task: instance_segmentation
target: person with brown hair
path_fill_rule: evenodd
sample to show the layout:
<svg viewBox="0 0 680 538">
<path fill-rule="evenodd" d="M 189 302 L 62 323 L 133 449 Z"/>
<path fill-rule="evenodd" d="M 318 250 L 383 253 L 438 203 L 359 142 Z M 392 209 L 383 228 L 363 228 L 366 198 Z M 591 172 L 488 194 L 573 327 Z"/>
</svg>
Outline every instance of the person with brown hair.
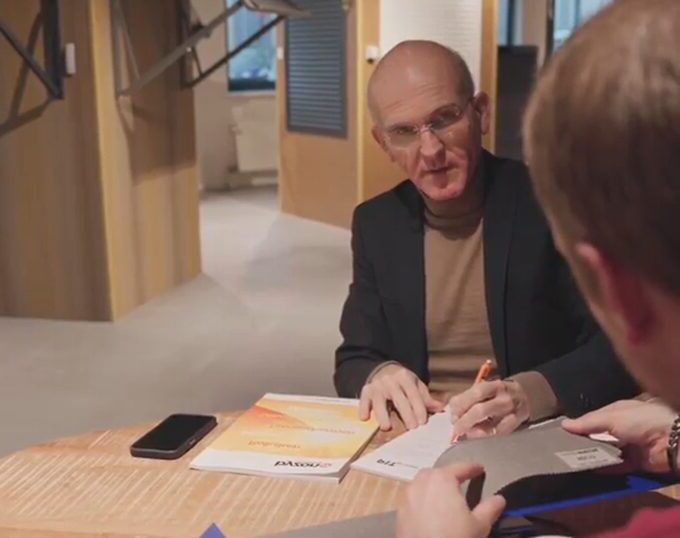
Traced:
<svg viewBox="0 0 680 538">
<path fill-rule="evenodd" d="M 563 424 L 566 429 L 579 434 L 608 431 L 629 445 L 630 462 L 648 471 L 678 471 L 680 382 L 680 154 L 680 3 L 676 0 L 618 0 L 583 25 L 554 57 L 539 79 L 523 121 L 525 149 L 535 190 L 548 218 L 557 246 L 569 263 L 591 310 L 627 366 L 647 390 L 667 402 L 620 402 Z M 501 497 L 491 497 L 470 511 L 457 485 L 483 471 L 472 463 L 424 472 L 405 490 L 398 513 L 398 536 L 476 538 L 486 537 L 505 505 Z M 680 507 L 666 510 L 645 511 L 633 519 L 627 528 L 606 536 L 643 538 L 680 536 Z"/>
</svg>

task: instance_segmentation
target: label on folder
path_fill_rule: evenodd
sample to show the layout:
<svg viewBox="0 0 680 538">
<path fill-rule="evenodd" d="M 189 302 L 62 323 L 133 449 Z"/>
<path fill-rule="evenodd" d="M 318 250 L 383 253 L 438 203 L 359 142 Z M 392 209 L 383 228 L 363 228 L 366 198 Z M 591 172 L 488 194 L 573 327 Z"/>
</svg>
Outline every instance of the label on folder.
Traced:
<svg viewBox="0 0 680 538">
<path fill-rule="evenodd" d="M 593 447 L 578 450 L 559 452 L 555 454 L 570 467 L 575 470 L 585 470 L 619 464 L 622 460 L 608 453 L 600 447 Z"/>
</svg>

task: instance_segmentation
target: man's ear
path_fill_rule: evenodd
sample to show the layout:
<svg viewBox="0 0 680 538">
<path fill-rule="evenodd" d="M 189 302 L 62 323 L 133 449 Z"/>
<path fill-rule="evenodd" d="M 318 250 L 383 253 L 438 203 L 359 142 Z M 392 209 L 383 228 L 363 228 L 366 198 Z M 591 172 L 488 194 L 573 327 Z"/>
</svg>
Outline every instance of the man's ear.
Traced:
<svg viewBox="0 0 680 538">
<path fill-rule="evenodd" d="M 619 333 L 625 338 L 628 345 L 635 346 L 642 344 L 649 338 L 654 317 L 652 307 L 641 276 L 612 259 L 590 243 L 580 242 L 573 247 L 579 263 L 586 272 L 585 277 L 588 281 L 583 287 L 589 303 L 593 304 L 608 321 L 616 326 Z"/>
<path fill-rule="evenodd" d="M 377 125 L 373 125 L 371 132 L 373 137 L 376 141 L 387 154 L 392 162 L 395 160 L 389 147 L 386 140 L 385 136 L 383 132 Z"/>
<path fill-rule="evenodd" d="M 486 134 L 489 132 L 491 120 L 490 99 L 486 92 L 480 91 L 473 97 L 472 106 L 476 114 L 478 115 L 480 123 L 480 129 L 482 134 Z"/>
</svg>

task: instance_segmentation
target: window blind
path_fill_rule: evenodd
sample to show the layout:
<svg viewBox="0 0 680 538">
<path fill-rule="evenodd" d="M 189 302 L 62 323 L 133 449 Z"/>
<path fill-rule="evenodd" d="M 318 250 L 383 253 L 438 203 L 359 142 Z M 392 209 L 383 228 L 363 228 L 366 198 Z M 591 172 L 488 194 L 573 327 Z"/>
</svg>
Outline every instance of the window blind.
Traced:
<svg viewBox="0 0 680 538">
<path fill-rule="evenodd" d="M 286 21 L 286 90 L 287 130 L 335 136 L 346 136 L 346 15 L 339 0 L 296 0 L 296 4 L 312 13 L 308 18 L 291 18 Z"/>
</svg>

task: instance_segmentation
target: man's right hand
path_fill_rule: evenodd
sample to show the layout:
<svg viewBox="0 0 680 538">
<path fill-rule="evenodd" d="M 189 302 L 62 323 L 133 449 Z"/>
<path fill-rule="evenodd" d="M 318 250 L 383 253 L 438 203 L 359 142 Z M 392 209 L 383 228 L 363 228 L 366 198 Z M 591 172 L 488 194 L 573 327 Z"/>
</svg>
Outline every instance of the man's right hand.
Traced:
<svg viewBox="0 0 680 538">
<path fill-rule="evenodd" d="M 389 404 L 397 411 L 405 425 L 410 430 L 427 423 L 428 412 L 432 413 L 441 411 L 445 404 L 437 401 L 432 397 L 427 386 L 412 372 L 403 366 L 395 364 L 390 364 L 380 369 L 371 380 L 363 388 L 361 393 L 359 411 L 361 420 L 368 420 L 372 410 L 378 422 L 382 431 L 391 430 L 393 425 L 390 419 Z"/>
</svg>

